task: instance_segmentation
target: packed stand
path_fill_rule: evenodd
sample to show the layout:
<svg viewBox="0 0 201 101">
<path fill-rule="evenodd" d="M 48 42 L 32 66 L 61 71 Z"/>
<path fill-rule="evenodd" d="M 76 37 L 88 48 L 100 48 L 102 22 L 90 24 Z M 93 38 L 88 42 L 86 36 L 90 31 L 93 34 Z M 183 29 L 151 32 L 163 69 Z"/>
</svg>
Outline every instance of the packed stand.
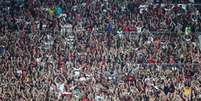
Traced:
<svg viewBox="0 0 201 101">
<path fill-rule="evenodd" d="M 0 38 L 0 99 L 4 101 L 16 100 L 23 101 L 53 101 L 57 100 L 62 101 L 134 101 L 192 101 L 201 100 L 201 78 L 200 74 L 201 60 L 201 5 L 199 0 L 45 0 L 22 0 L 8 1 L 0 1 L 1 5 L 0 22 L 1 29 Z"/>
</svg>

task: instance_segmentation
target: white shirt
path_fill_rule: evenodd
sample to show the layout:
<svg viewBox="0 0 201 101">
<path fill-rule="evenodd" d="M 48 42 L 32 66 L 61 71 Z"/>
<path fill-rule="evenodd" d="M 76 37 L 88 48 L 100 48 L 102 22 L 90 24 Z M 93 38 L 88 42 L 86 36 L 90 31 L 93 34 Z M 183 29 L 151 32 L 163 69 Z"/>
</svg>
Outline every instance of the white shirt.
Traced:
<svg viewBox="0 0 201 101">
<path fill-rule="evenodd" d="M 103 99 L 104 98 L 100 96 L 96 96 L 95 99 L 95 101 L 102 101 Z"/>
<path fill-rule="evenodd" d="M 65 89 L 64 84 L 64 83 L 60 84 L 56 84 L 59 90 L 59 92 L 63 93 Z"/>
<path fill-rule="evenodd" d="M 41 61 L 41 58 L 36 58 L 36 61 L 39 62 Z"/>
<path fill-rule="evenodd" d="M 141 33 L 142 31 L 142 27 L 136 27 L 137 29 L 137 33 Z"/>
</svg>

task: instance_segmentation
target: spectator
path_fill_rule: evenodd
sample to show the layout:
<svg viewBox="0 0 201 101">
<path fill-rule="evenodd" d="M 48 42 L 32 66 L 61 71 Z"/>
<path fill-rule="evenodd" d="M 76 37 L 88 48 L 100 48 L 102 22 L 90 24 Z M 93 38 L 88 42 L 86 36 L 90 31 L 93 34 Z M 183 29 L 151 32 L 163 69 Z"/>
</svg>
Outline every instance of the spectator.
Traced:
<svg viewBox="0 0 201 101">
<path fill-rule="evenodd" d="M 74 100 L 92 101 L 107 100 L 117 101 L 126 100 L 132 101 L 151 100 L 171 100 L 175 101 L 180 100 L 192 101 L 200 99 L 200 90 L 201 86 L 200 67 L 201 60 L 200 51 L 200 31 L 200 10 L 199 1 L 193 0 L 83 0 L 62 0 L 54 1 L 32 0 L 23 1 L 25 0 L 12 1 L 8 0 L 6 1 L 0 1 L 2 5 L 0 24 L 1 28 L 0 41 L 0 78 L 2 82 L 0 84 L 0 98 L 3 100 L 10 100 L 15 99 L 22 100 L 65 100 L 69 101 Z"/>
</svg>

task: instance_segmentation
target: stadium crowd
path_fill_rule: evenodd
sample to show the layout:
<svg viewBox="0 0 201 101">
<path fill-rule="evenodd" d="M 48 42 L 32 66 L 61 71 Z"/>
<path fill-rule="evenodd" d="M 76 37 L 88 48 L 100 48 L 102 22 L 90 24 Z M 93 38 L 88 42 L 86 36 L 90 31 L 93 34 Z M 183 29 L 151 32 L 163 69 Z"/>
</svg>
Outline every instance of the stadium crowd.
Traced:
<svg viewBox="0 0 201 101">
<path fill-rule="evenodd" d="M 201 101 L 201 12 L 201 4 L 199 0 L 13 0 L 1 1 L 0 34 L 0 99 L 3 101 L 13 101 L 17 99 L 17 101 Z"/>
</svg>

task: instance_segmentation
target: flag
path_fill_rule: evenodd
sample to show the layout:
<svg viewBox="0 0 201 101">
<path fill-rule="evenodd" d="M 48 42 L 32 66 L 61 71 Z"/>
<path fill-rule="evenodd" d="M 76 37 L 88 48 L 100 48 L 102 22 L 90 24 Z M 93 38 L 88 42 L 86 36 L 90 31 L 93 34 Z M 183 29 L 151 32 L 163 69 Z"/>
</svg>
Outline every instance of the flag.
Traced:
<svg viewBox="0 0 201 101">
<path fill-rule="evenodd" d="M 58 6 L 56 7 L 54 12 L 56 16 L 60 16 L 62 12 L 62 8 Z"/>
<path fill-rule="evenodd" d="M 109 24 L 107 27 L 106 31 L 109 33 L 112 33 L 112 24 Z"/>
<path fill-rule="evenodd" d="M 2 46 L 0 46 L 0 55 L 4 53 L 5 52 L 5 48 Z"/>
<path fill-rule="evenodd" d="M 186 27 L 185 30 L 185 34 L 188 35 L 191 33 L 191 27 Z"/>
<path fill-rule="evenodd" d="M 48 9 L 48 14 L 51 15 L 55 14 L 54 13 L 54 10 L 51 8 Z"/>
</svg>

